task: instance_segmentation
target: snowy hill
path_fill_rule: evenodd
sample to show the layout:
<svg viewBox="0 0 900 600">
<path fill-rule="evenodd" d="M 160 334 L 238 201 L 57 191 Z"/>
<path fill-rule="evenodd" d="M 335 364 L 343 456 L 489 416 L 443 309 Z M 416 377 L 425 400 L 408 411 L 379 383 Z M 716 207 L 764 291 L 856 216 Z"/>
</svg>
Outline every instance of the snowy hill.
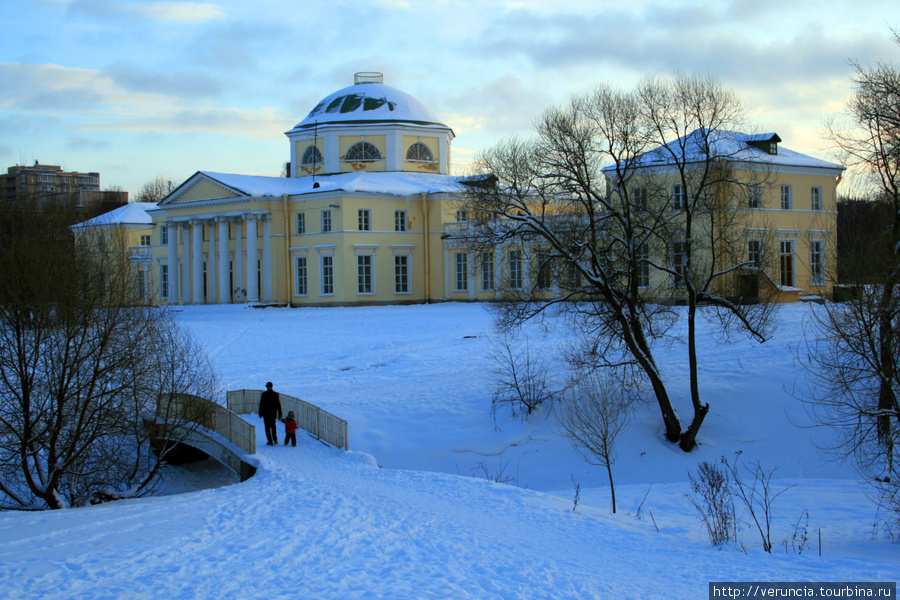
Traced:
<svg viewBox="0 0 900 600">
<path fill-rule="evenodd" d="M 0 598 L 703 598 L 709 581 L 897 581 L 900 549 L 874 530 L 875 511 L 849 467 L 823 461 L 813 444 L 828 443 L 830 431 L 811 428 L 802 404 L 791 395 L 803 385 L 795 355 L 808 305 L 783 308 L 779 333 L 765 346 L 743 340 L 726 346 L 709 337 L 702 346 L 703 395 L 713 406 L 699 437 L 702 446 L 688 456 L 660 439 L 656 405 L 644 407 L 618 443 L 619 513 L 611 515 L 605 473 L 582 462 L 556 432 L 552 415 L 536 415 L 526 422 L 500 414 L 496 426 L 490 415 L 490 318 L 479 305 L 444 304 L 436 306 L 260 310 L 234 306 L 188 307 L 179 315 L 206 346 L 226 388 L 261 388 L 268 379 L 281 391 L 314 403 L 350 421 L 350 452 L 337 451 L 301 434 L 298 448 L 259 446 L 260 473 L 246 483 L 195 492 L 56 512 L 0 514 Z M 744 547 L 711 548 L 684 494 L 688 472 L 700 462 L 737 452 L 768 467 L 778 467 L 776 489 L 795 485 L 775 502 L 774 540 L 788 539 L 805 513 L 810 546 L 799 556 L 789 545 L 764 555 L 752 529 L 743 531 Z M 682 345 L 673 342 L 659 352 L 664 372 L 684 420 L 689 411 Z M 565 341 L 564 332 L 545 336 L 535 329 L 530 344 L 550 349 Z M 498 484 L 481 478 L 501 475 L 512 483 Z M 575 511 L 573 479 L 582 486 Z"/>
</svg>

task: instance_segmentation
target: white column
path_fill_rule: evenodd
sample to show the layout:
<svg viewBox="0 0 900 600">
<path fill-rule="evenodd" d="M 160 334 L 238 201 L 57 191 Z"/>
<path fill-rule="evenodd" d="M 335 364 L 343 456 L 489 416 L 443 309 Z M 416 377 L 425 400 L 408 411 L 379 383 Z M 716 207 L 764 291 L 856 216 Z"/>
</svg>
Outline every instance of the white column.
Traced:
<svg viewBox="0 0 900 600">
<path fill-rule="evenodd" d="M 191 286 L 190 284 L 191 270 L 190 266 L 191 262 L 191 255 L 189 242 L 190 236 L 190 229 L 188 223 L 182 223 L 183 247 L 183 260 L 182 273 L 183 277 L 182 300 L 184 304 L 191 304 Z"/>
<path fill-rule="evenodd" d="M 216 246 L 216 234 L 212 219 L 204 224 L 208 225 L 209 237 L 209 248 L 207 262 L 207 303 L 216 303 L 217 289 L 216 281 L 217 279 L 217 270 L 215 267 L 217 255 L 215 250 Z"/>
<path fill-rule="evenodd" d="M 247 276 L 247 302 L 259 302 L 259 297 L 257 273 L 258 273 L 257 266 L 257 215 L 251 214 L 246 215 L 247 227 L 247 245 L 246 254 Z"/>
<path fill-rule="evenodd" d="M 219 245 L 218 264 L 218 303 L 228 303 L 230 300 L 229 279 L 228 258 L 228 247 L 229 243 L 228 230 L 228 222 L 227 218 L 217 216 L 216 220 L 218 224 L 218 241 Z"/>
<path fill-rule="evenodd" d="M 263 302 L 272 302 L 272 279 L 271 256 L 271 215 L 265 215 L 262 217 L 263 225 L 263 257 L 262 261 L 263 273 Z"/>
<path fill-rule="evenodd" d="M 236 234 L 236 244 L 234 256 L 234 276 L 235 280 L 234 285 L 235 289 L 240 291 L 235 298 L 238 303 L 243 303 L 246 299 L 246 293 L 243 280 L 243 264 L 244 258 L 242 250 L 242 232 L 243 218 L 240 217 L 235 220 Z"/>
<path fill-rule="evenodd" d="M 193 304 L 202 304 L 204 299 L 202 268 L 202 264 L 203 222 L 198 220 L 192 220 L 192 262 L 193 284 Z"/>
<path fill-rule="evenodd" d="M 168 304 L 173 305 L 178 304 L 177 290 L 178 288 L 177 284 L 178 266 L 176 239 L 177 235 L 177 229 L 174 222 L 168 221 L 164 224 L 167 231 L 167 272 L 168 276 L 167 291 Z"/>
</svg>

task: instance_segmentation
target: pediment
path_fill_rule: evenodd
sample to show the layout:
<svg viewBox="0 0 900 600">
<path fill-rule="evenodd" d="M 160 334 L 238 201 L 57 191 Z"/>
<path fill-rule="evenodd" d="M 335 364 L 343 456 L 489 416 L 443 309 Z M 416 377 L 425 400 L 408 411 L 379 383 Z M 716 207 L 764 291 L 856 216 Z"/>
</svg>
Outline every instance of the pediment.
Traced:
<svg viewBox="0 0 900 600">
<path fill-rule="evenodd" d="M 170 206 L 190 202 L 215 199 L 244 197 L 245 194 L 216 180 L 201 172 L 198 172 L 183 183 L 160 202 L 159 206 Z"/>
</svg>

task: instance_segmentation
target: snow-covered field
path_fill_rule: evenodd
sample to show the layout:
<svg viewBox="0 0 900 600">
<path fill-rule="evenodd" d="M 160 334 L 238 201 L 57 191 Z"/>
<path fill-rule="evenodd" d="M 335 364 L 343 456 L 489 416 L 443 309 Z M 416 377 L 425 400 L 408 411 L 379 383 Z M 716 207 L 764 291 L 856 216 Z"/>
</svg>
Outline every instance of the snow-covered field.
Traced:
<svg viewBox="0 0 900 600">
<path fill-rule="evenodd" d="M 260 388 L 271 379 L 277 390 L 313 402 L 349 421 L 351 452 L 338 451 L 301 434 L 298 448 L 267 447 L 257 418 L 259 474 L 248 482 L 187 493 L 56 512 L 0 514 L 0 597 L 5 598 L 492 598 L 706 598 L 710 581 L 897 581 L 900 570 L 900 544 L 892 544 L 875 525 L 876 513 L 849 466 L 824 461 L 815 446 L 829 443 L 832 432 L 812 427 L 799 395 L 804 385 L 797 355 L 809 306 L 784 306 L 777 335 L 763 346 L 743 339 L 728 345 L 710 336 L 702 341 L 702 394 L 712 407 L 699 436 L 700 447 L 688 456 L 660 438 L 660 418 L 654 403 L 643 408 L 619 440 L 615 468 L 619 513 L 611 515 L 605 470 L 585 464 L 558 433 L 551 415 L 533 415 L 529 421 L 489 415 L 493 388 L 489 353 L 493 335 L 489 314 L 478 304 L 441 304 L 432 306 L 298 309 L 221 306 L 184 308 L 180 318 L 206 346 L 225 389 Z M 756 532 L 745 523 L 742 544 L 716 549 L 706 543 L 703 530 L 685 496 L 687 475 L 702 460 L 732 459 L 738 450 L 743 462 L 758 460 L 767 468 L 777 467 L 775 489 L 794 485 L 775 501 L 774 555 L 763 554 Z M 690 418 L 684 346 L 674 341 L 659 349 L 659 359 L 683 421 Z M 809 547 L 800 554 L 781 544 L 808 515 Z M 531 350 L 552 349 L 565 342 L 565 332 L 544 333 L 531 330 Z M 579 504 L 574 511 L 575 482 L 580 485 Z"/>
</svg>

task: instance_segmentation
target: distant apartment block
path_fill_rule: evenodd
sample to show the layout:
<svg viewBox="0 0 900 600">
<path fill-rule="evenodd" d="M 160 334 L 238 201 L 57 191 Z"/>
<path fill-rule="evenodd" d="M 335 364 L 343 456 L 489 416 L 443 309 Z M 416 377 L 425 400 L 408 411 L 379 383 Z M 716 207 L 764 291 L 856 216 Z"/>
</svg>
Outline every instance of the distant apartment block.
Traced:
<svg viewBox="0 0 900 600">
<path fill-rule="evenodd" d="M 19 166 L 9 167 L 6 174 L 0 174 L 0 202 L 20 201 L 41 209 L 49 204 L 72 204 L 75 208 L 88 212 L 94 212 L 98 209 L 109 210 L 127 202 L 127 192 L 101 192 L 100 187 L 100 175 L 96 172 L 83 173 L 63 170 L 59 165 L 42 165 L 36 160 L 33 166 Z"/>
</svg>

